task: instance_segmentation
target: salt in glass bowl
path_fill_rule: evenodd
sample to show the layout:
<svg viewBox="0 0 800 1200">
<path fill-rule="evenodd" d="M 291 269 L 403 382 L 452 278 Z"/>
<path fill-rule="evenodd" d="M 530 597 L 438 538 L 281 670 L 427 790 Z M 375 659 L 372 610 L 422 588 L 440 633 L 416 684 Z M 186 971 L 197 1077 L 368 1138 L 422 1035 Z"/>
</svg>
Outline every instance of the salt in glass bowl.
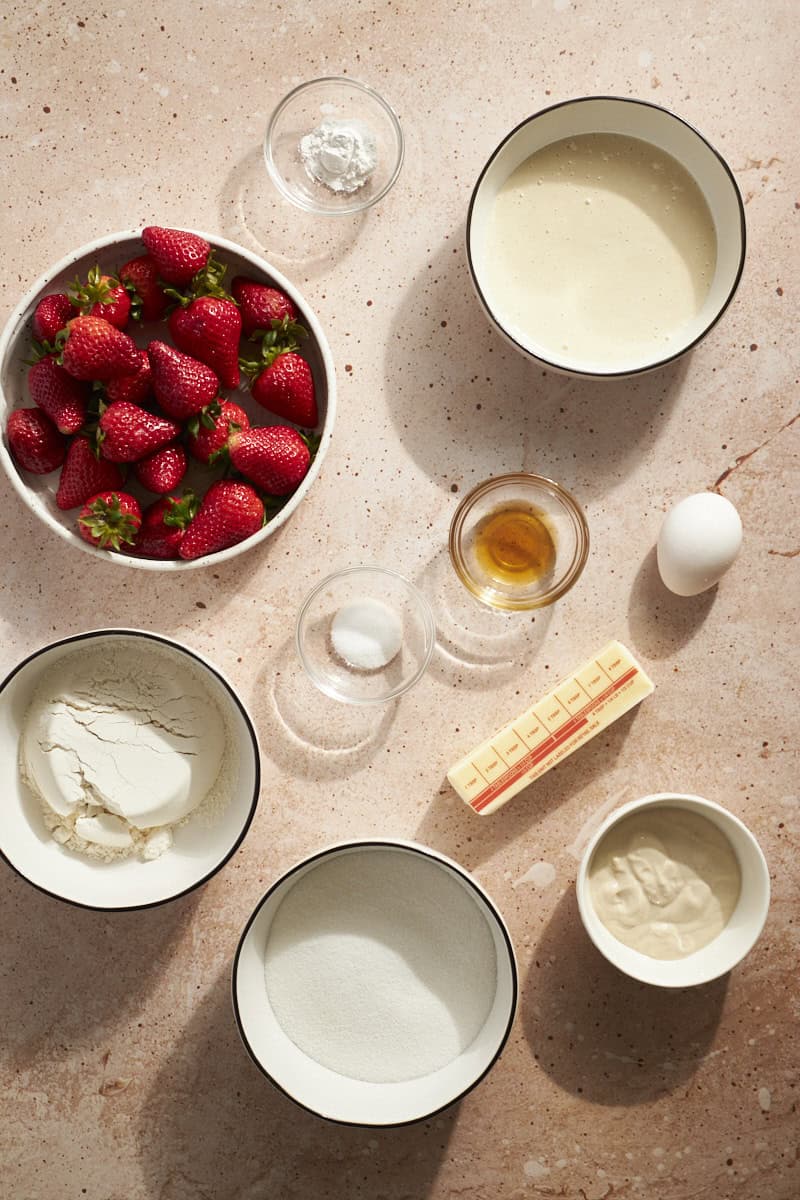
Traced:
<svg viewBox="0 0 800 1200">
<path fill-rule="evenodd" d="M 435 644 L 436 632 L 435 620 L 429 603 L 418 589 L 401 575 L 389 569 L 370 566 L 356 566 L 334 573 L 322 580 L 303 601 L 296 624 L 296 644 L 301 663 L 313 683 L 325 694 L 334 699 L 357 705 L 384 703 L 405 693 L 419 680 L 429 664 Z M 350 665 L 336 653 L 330 636 L 335 615 L 345 607 L 361 601 L 374 601 L 389 608 L 399 620 L 401 635 L 400 649 L 386 664 L 375 669 L 363 669 Z"/>
<path fill-rule="evenodd" d="M 734 968 L 751 950 L 760 936 L 766 920 L 770 899 L 770 878 L 768 866 L 756 838 L 740 819 L 719 804 L 693 794 L 658 793 L 629 802 L 611 813 L 592 837 L 583 854 L 576 881 L 577 902 L 584 928 L 597 949 L 618 969 L 640 982 L 661 987 L 676 988 L 702 985 L 720 977 Z M 722 930 L 711 942 L 684 957 L 675 959 L 657 959 L 624 944 L 600 920 L 591 898 L 589 875 L 595 851 L 611 829 L 631 814 L 657 807 L 681 808 L 711 822 L 728 840 L 737 858 L 741 873 L 741 887 L 736 907 Z"/>
<path fill-rule="evenodd" d="M 232 988 L 233 1009 L 241 1038 L 251 1058 L 273 1085 L 302 1107 L 332 1122 L 373 1127 L 397 1126 L 428 1119 L 473 1089 L 497 1062 L 510 1034 L 517 1006 L 518 978 L 513 946 L 502 915 L 474 877 L 453 860 L 428 847 L 404 840 L 381 838 L 341 843 L 327 847 L 294 865 L 274 882 L 258 903 L 244 929 L 234 958 Z M 496 978 L 494 998 L 484 1023 L 469 1046 L 448 1063 L 433 1072 L 398 1082 L 370 1082 L 346 1076 L 318 1063 L 295 1044 L 281 1026 L 270 1002 L 265 975 L 265 960 L 271 928 L 280 905 L 295 883 L 333 857 L 391 853 L 419 856 L 434 870 L 445 872 L 468 892 L 487 922 L 495 952 Z M 459 928 L 452 929 L 453 939 L 459 939 Z"/>
<path fill-rule="evenodd" d="M 512 473 L 488 479 L 469 492 L 460 503 L 452 519 L 449 536 L 449 549 L 451 561 L 457 575 L 466 588 L 481 602 L 492 608 L 509 611 L 525 611 L 548 606 L 565 594 L 577 581 L 586 563 L 589 549 L 589 528 L 583 511 L 573 496 L 559 484 L 545 477 L 527 473 Z M 551 570 L 529 583 L 505 581 L 484 569 L 475 552 L 476 532 L 483 521 L 495 511 L 518 504 L 525 508 L 529 507 L 545 526 L 555 546 L 555 559 Z"/>
<path fill-rule="evenodd" d="M 333 76 L 316 79 L 301 84 L 283 98 L 270 117 L 264 144 L 265 161 L 270 177 L 283 196 L 304 210 L 321 215 L 351 215 L 366 210 L 384 197 L 396 181 L 403 163 L 404 141 L 399 121 L 391 106 L 371 87 L 354 79 Z M 309 174 L 300 154 L 300 140 L 318 127 L 325 118 L 355 122 L 367 127 L 375 139 L 377 164 L 369 179 L 354 191 L 335 191 Z"/>
</svg>

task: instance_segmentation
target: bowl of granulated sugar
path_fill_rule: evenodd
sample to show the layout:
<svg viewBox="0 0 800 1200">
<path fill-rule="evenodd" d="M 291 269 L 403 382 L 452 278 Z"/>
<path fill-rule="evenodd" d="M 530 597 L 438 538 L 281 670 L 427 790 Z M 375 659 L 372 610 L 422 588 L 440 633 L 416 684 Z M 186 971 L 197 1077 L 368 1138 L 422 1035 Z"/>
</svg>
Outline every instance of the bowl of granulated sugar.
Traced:
<svg viewBox="0 0 800 1200">
<path fill-rule="evenodd" d="M 294 865 L 266 892 L 248 921 L 237 949 L 233 973 L 233 1003 L 240 1034 L 253 1060 L 272 1083 L 301 1106 L 333 1122 L 376 1127 L 401 1125 L 428 1118 L 460 1098 L 479 1082 L 499 1058 L 514 1020 L 518 990 L 516 962 L 508 931 L 495 905 L 471 876 L 455 862 L 429 848 L 410 842 L 380 839 L 336 844 Z"/>
</svg>

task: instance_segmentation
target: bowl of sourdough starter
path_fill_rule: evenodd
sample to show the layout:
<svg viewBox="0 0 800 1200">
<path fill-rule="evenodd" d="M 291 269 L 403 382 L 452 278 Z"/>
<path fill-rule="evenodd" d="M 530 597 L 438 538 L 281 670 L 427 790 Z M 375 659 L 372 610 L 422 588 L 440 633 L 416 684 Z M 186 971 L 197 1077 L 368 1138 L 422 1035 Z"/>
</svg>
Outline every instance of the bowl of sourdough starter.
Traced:
<svg viewBox="0 0 800 1200">
<path fill-rule="evenodd" d="M 0 755 L 6 783 L 0 837 L 0 855 L 28 882 L 55 898 L 92 909 L 125 910 L 150 907 L 176 898 L 203 884 L 228 861 L 245 836 L 255 813 L 260 784 L 260 757 L 254 725 L 232 686 L 210 662 L 175 640 L 141 629 L 97 629 L 49 643 L 22 660 L 0 685 Z"/>
<path fill-rule="evenodd" d="M 683 987 L 704 984 L 730 971 L 753 948 L 765 924 L 770 898 L 769 870 L 757 840 L 740 819 L 718 804 L 696 795 L 661 793 L 630 802 L 611 813 L 592 838 L 583 855 L 576 883 L 579 911 L 588 935 L 603 955 L 623 972 L 642 982 L 664 987 Z"/>
<path fill-rule="evenodd" d="M 467 256 L 477 296 L 497 330 L 520 351 L 551 369 L 571 375 L 602 378 L 634 375 L 667 364 L 698 344 L 720 318 L 736 292 L 744 264 L 746 235 L 743 203 L 732 172 L 721 156 L 699 132 L 673 113 L 645 101 L 603 96 L 579 98 L 550 107 L 526 119 L 506 136 L 485 165 L 472 193 L 467 220 Z"/>
<path fill-rule="evenodd" d="M 272 1083 L 297 1103 L 328 1120 L 366 1126 L 392 1126 L 425 1119 L 464 1095 L 486 1074 L 499 1057 L 511 1029 L 517 1002 L 517 972 L 512 945 L 502 917 L 474 879 L 452 860 L 416 843 L 382 839 L 337 844 L 296 864 L 268 890 L 249 919 L 236 952 L 233 971 L 233 1003 L 240 1034 L 251 1057 Z"/>
</svg>

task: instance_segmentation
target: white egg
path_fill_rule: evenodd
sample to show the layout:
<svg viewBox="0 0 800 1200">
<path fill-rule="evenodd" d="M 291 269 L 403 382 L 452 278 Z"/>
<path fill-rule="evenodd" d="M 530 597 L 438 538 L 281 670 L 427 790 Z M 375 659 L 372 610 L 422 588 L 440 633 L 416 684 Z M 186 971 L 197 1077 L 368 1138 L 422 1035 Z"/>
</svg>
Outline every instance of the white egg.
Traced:
<svg viewBox="0 0 800 1200">
<path fill-rule="evenodd" d="M 657 545 L 657 562 L 662 581 L 673 592 L 681 596 L 692 596 L 707 590 L 718 582 L 736 559 L 742 543 L 742 525 L 738 512 L 731 502 L 717 493 L 705 492 L 692 495 L 679 502 L 667 515 L 661 527 Z"/>
</svg>

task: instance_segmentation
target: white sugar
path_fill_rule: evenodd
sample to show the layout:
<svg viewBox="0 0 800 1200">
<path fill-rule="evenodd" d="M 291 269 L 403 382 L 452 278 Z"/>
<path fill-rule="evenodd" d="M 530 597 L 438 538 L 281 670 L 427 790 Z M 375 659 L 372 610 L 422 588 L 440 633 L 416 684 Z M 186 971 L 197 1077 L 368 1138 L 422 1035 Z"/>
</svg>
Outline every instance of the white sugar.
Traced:
<svg viewBox="0 0 800 1200">
<path fill-rule="evenodd" d="M 335 615 L 331 627 L 331 640 L 335 653 L 349 666 L 362 670 L 375 670 L 384 667 L 395 658 L 402 645 L 402 625 L 396 612 L 384 603 L 373 598 L 365 597 L 342 606 Z"/>
<path fill-rule="evenodd" d="M 441 866 L 414 852 L 376 848 L 324 858 L 299 879 L 281 903 L 271 927 L 265 954 L 265 978 L 270 1005 L 285 1034 L 309 1057 L 343 1076 L 371 1082 L 397 1082 L 424 1076 L 450 1063 L 471 1044 L 489 1016 L 496 989 L 496 952 L 487 920 L 466 887 Z"/>
</svg>

